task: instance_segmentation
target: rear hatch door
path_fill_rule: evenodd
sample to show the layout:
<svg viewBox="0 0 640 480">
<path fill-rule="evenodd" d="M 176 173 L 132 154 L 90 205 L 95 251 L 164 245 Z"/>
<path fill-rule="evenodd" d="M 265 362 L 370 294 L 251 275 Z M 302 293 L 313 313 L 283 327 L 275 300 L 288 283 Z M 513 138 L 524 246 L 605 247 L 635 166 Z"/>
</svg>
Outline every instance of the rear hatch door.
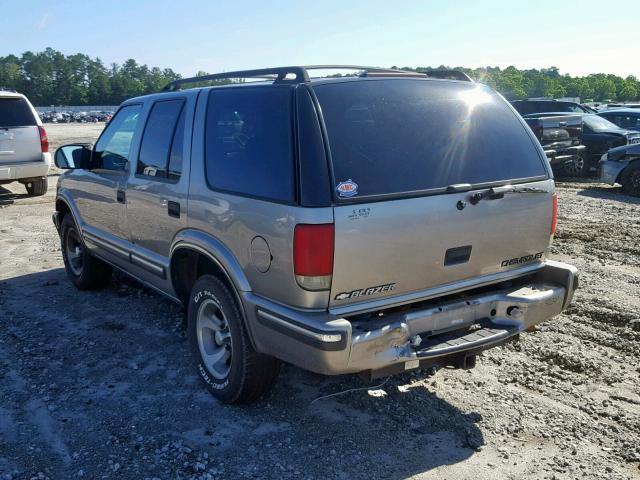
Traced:
<svg viewBox="0 0 640 480">
<path fill-rule="evenodd" d="M 40 135 L 34 114 L 28 103 L 22 97 L 0 97 L 0 165 L 41 161 Z"/>
<path fill-rule="evenodd" d="M 543 152 L 522 120 L 502 98 L 486 87 L 476 84 L 431 80 L 385 79 L 314 86 L 323 114 L 331 153 L 336 192 L 334 266 L 330 306 L 343 306 L 412 292 L 451 291 L 464 282 L 479 283 L 494 276 L 529 267 L 542 260 L 549 242 L 552 211 L 553 182 L 549 177 Z"/>
</svg>

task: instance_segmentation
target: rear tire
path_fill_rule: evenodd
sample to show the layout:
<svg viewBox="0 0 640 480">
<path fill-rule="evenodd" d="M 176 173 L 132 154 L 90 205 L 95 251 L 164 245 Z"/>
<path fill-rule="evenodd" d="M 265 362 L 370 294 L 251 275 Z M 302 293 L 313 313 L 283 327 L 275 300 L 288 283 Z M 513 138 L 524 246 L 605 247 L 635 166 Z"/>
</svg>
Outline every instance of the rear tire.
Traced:
<svg viewBox="0 0 640 480">
<path fill-rule="evenodd" d="M 24 183 L 26 189 L 29 196 L 41 196 L 47 193 L 48 187 L 48 182 L 46 177 L 40 179 L 28 181 Z"/>
<path fill-rule="evenodd" d="M 91 290 L 101 288 L 106 286 L 110 283 L 112 274 L 112 268 L 108 265 L 89 253 L 84 245 L 71 215 L 67 214 L 64 218 L 61 225 L 61 249 L 66 272 L 69 278 L 76 288 L 80 290 Z"/>
<path fill-rule="evenodd" d="M 277 379 L 280 366 L 279 360 L 255 351 L 248 336 L 242 312 L 234 296 L 223 282 L 213 275 L 203 275 L 196 282 L 192 289 L 188 306 L 188 320 L 187 335 L 198 373 L 215 398 L 226 404 L 250 402 L 268 392 Z"/>
<path fill-rule="evenodd" d="M 622 186 L 624 192 L 630 195 L 636 196 L 640 196 L 640 162 L 635 162 L 630 165 L 623 171 L 621 181 Z"/>
</svg>

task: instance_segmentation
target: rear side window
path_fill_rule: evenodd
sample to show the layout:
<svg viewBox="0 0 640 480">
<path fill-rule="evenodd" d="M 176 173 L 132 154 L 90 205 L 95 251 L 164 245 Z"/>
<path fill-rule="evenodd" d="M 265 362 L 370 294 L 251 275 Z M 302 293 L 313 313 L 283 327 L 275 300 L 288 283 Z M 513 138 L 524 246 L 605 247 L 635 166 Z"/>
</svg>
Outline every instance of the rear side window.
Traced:
<svg viewBox="0 0 640 480">
<path fill-rule="evenodd" d="M 288 203 L 294 201 L 294 175 L 293 144 L 291 117 L 292 89 L 288 87 L 271 87 L 265 88 L 239 87 L 241 88 L 214 89 L 209 92 L 206 122 L 205 154 L 206 158 L 206 178 L 211 188 L 234 193 Z"/>
<path fill-rule="evenodd" d="M 603 117 L 617 125 L 622 128 L 626 128 L 634 130 L 640 130 L 640 116 L 627 115 L 623 114 L 617 115 L 602 115 Z"/>
<path fill-rule="evenodd" d="M 326 84 L 314 86 L 325 120 L 333 165 L 336 193 L 340 197 L 394 194 L 442 188 L 455 184 L 494 183 L 534 177 L 547 177 L 544 161 L 526 128 L 502 98 L 486 86 L 456 82 L 389 79 Z"/>
<path fill-rule="evenodd" d="M 37 125 L 35 118 L 29 105 L 23 98 L 0 98 L 0 128 L 9 128 L 16 127 L 33 126 Z"/>
<path fill-rule="evenodd" d="M 159 101 L 153 105 L 146 124 L 142 139 L 137 168 L 137 174 L 161 178 L 168 178 L 176 180 L 180 177 L 183 139 L 184 133 L 184 117 L 182 113 L 184 109 L 184 99 L 174 99 L 173 100 Z M 173 165 L 169 164 L 173 158 Z M 178 126 L 181 121 L 183 126 Z M 171 174 L 168 173 L 171 168 Z"/>
</svg>

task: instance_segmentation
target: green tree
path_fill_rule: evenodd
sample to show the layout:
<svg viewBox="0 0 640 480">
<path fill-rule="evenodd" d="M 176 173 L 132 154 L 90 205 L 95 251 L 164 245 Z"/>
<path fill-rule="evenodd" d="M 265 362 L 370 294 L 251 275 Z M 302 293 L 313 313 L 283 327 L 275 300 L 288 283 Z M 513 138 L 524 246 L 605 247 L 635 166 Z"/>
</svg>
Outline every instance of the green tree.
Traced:
<svg viewBox="0 0 640 480">
<path fill-rule="evenodd" d="M 35 105 L 116 105 L 128 98 L 162 90 L 165 85 L 181 76 L 169 68 L 150 67 L 130 59 L 119 65 L 114 63 L 107 68 L 99 58 L 93 59 L 82 53 L 66 56 L 50 47 L 41 52 L 25 52 L 19 56 L 9 55 L 0 58 L 0 86 L 14 89 L 26 94 Z M 477 68 L 453 67 L 468 74 L 477 81 L 487 84 L 501 93 L 509 100 L 530 97 L 561 97 L 568 96 L 599 100 L 611 99 L 629 101 L 640 99 L 640 83 L 634 75 L 623 78 L 615 75 L 600 73 L 581 77 L 563 76 L 555 65 L 548 68 L 520 70 L 513 66 L 503 69 L 493 66 Z M 193 86 L 216 85 L 242 81 L 236 79 L 197 83 Z M 415 71 L 428 73 L 433 67 L 416 67 Z M 448 69 L 448 66 L 440 65 L 437 69 Z M 199 76 L 207 72 L 197 72 Z"/>
</svg>

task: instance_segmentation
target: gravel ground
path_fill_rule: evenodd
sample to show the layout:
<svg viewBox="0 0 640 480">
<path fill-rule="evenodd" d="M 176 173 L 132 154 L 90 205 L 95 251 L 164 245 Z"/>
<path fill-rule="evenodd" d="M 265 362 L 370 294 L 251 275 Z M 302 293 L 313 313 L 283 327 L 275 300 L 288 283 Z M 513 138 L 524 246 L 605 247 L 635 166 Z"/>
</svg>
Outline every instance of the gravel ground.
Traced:
<svg viewBox="0 0 640 480">
<path fill-rule="evenodd" d="M 251 406 L 233 407 L 218 404 L 200 384 L 190 360 L 180 308 L 134 282 L 116 274 L 112 287 L 95 293 L 77 292 L 65 278 L 57 235 L 50 219 L 57 176 L 53 171 L 47 196 L 29 200 L 18 183 L 0 188 L 0 479 L 304 478 L 537 479 L 640 479 L 640 201 L 595 181 L 558 182 L 561 218 L 551 257 L 573 263 L 581 270 L 581 286 L 570 309 L 515 343 L 484 353 L 473 371 L 444 370 L 398 375 L 377 388 L 353 376 L 326 378 L 286 365 L 272 393 Z M 52 148 L 64 142 L 95 139 L 101 125 L 48 125 Z M 320 396 L 360 387 L 366 388 L 311 403 Z"/>
</svg>

